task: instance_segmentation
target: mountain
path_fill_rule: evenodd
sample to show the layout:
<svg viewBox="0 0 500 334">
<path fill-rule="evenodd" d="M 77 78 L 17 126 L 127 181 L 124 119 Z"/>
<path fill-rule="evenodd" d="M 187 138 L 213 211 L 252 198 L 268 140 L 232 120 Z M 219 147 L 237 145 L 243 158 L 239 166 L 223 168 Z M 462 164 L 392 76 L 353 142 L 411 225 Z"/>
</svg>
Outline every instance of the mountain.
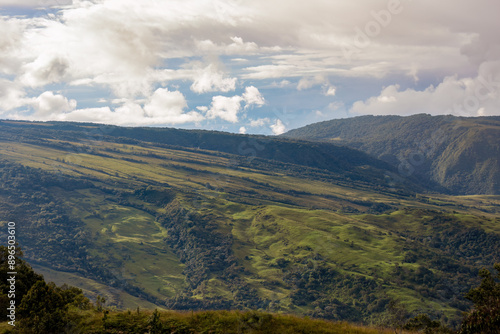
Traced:
<svg viewBox="0 0 500 334">
<path fill-rule="evenodd" d="M 289 313 L 327 319 L 384 324 L 398 301 L 411 316 L 424 312 L 451 325 L 457 325 L 470 305 L 463 294 L 478 283 L 478 270 L 500 261 L 500 196 L 454 196 L 438 193 L 432 184 L 411 177 L 394 184 L 397 168 L 352 148 L 293 139 L 159 128 L 128 128 L 78 123 L 0 121 L 0 240 L 7 240 L 7 221 L 16 222 L 16 237 L 28 263 L 47 280 L 78 286 L 93 300 L 99 294 L 118 309 L 155 308 L 182 310 L 213 309 L 250 309 Z"/>
<path fill-rule="evenodd" d="M 390 163 L 397 168 L 401 177 L 415 176 L 436 182 L 453 194 L 459 195 L 472 194 L 500 194 L 500 117 L 478 117 L 432 116 L 423 114 L 406 117 L 394 116 L 364 116 L 320 122 L 287 132 L 282 137 L 333 143 L 357 149 Z"/>
</svg>

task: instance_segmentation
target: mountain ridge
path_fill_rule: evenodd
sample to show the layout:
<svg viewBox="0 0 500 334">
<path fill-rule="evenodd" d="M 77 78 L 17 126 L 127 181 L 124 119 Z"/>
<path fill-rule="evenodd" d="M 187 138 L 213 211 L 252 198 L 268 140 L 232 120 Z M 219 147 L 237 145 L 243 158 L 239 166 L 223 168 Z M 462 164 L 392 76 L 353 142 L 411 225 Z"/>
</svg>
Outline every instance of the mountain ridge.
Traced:
<svg viewBox="0 0 500 334">
<path fill-rule="evenodd" d="M 414 175 L 436 182 L 454 194 L 500 194 L 500 140 L 500 117 L 496 116 L 466 118 L 451 116 L 432 116 L 424 114 L 409 116 L 365 116 L 320 122 L 286 132 L 282 137 L 325 142 L 332 142 L 360 150 L 389 163 L 398 168 L 399 175 L 403 177 Z"/>
</svg>

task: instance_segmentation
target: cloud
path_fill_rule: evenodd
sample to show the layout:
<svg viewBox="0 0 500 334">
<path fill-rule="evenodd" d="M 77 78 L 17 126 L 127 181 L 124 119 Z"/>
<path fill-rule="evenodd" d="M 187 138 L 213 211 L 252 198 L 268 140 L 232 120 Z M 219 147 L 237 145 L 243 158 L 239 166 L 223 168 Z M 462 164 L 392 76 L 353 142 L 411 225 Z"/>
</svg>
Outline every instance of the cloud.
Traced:
<svg viewBox="0 0 500 334">
<path fill-rule="evenodd" d="M 224 43 L 218 44 L 209 39 L 200 41 L 197 41 L 196 45 L 198 50 L 208 54 L 212 54 L 239 55 L 252 55 L 262 51 L 273 51 L 271 52 L 279 51 L 279 48 L 275 48 L 271 49 L 268 48 L 262 49 L 254 42 L 244 42 L 242 38 L 237 36 L 233 36 L 229 38 L 233 43 Z"/>
<path fill-rule="evenodd" d="M 256 105 L 260 107 L 261 106 L 265 104 L 265 100 L 257 88 L 253 86 L 245 87 L 245 91 L 242 96 L 243 100 L 246 102 L 247 106 Z"/>
<path fill-rule="evenodd" d="M 155 1 L 107 0 L 91 1 L 42 1 L 48 6 L 57 5 L 49 12 L 26 9 L 26 16 L 0 16 L 0 76 L 0 106 L 2 112 L 37 113 L 44 113 L 34 101 L 48 91 L 68 91 L 81 105 L 102 106 L 103 101 L 114 101 L 109 108 L 85 108 L 55 112 L 54 117 L 127 123 L 148 124 L 183 124 L 217 118 L 236 123 L 252 112 L 251 108 L 282 101 L 293 88 L 303 91 L 311 89 L 307 94 L 293 94 L 293 110 L 323 110 L 330 108 L 319 105 L 332 96 L 340 104 L 358 100 L 351 108 L 351 114 L 410 114 L 416 112 L 447 113 L 452 104 L 466 101 L 482 77 L 495 74 L 500 60 L 500 44 L 497 33 L 500 2 L 489 0 L 441 0 L 438 7 L 431 0 L 401 1 L 401 10 L 391 15 L 387 22 L 380 22 L 380 14 L 387 10 L 388 1 L 359 0 L 354 2 L 313 0 L 305 2 L 274 1 L 190 0 Z M 497 98 L 489 95 L 473 112 L 470 106 L 467 114 L 499 114 Z M 30 0 L 24 1 L 0 0 L 0 6 L 39 6 L 40 1 Z M 190 112 L 184 94 L 198 105 L 206 104 Z M 242 94 L 230 97 L 220 95 L 247 86 Z M 351 57 L 346 57 L 342 47 L 356 47 Z M 63 101 L 57 92 L 43 98 Z M 379 84 L 377 96 L 366 97 Z M 378 29 L 380 33 L 367 32 L 367 27 Z M 170 87 L 168 91 L 158 91 L 158 87 Z M 304 117 L 295 123 L 311 121 Z M 191 92 L 207 95 L 193 97 Z M 369 87 L 357 91 L 354 87 Z M 269 110 L 263 116 L 272 117 Z"/>
<path fill-rule="evenodd" d="M 433 115 L 446 114 L 452 114 L 458 116 L 478 116 L 497 115 L 500 107 L 500 62 L 486 62 L 481 65 L 478 76 L 471 78 L 459 78 L 455 75 L 447 77 L 437 86 L 430 86 L 423 90 L 417 90 L 409 88 L 401 91 L 399 85 L 391 85 L 382 90 L 379 96 L 372 97 L 365 101 L 359 101 L 353 104 L 350 113 L 357 115 L 365 114 L 380 115 L 408 115 L 420 113 L 428 113 Z"/>
<path fill-rule="evenodd" d="M 239 128 L 239 133 L 241 134 L 245 134 L 247 133 L 247 129 L 243 126 Z"/>
<path fill-rule="evenodd" d="M 210 107 L 208 110 L 206 115 L 208 119 L 220 118 L 229 122 L 234 123 L 239 121 L 238 115 L 242 108 L 241 103 L 245 102 L 245 110 L 254 105 L 259 107 L 265 104 L 265 101 L 257 88 L 253 86 L 249 86 L 245 88 L 245 92 L 240 96 L 238 95 L 230 97 L 220 96 L 216 96 L 212 97 L 212 102 Z"/>
<path fill-rule="evenodd" d="M 301 79 L 297 85 L 297 90 L 303 90 L 311 88 L 317 85 L 324 84 L 328 81 L 327 80 L 324 76 L 320 75 L 316 75 L 318 76 L 310 77 L 306 77 Z"/>
<path fill-rule="evenodd" d="M 214 96 L 209 110 L 207 112 L 207 118 L 212 119 L 217 118 L 217 117 L 232 123 L 238 122 L 238 114 L 241 109 L 241 103 L 244 99 L 240 96 L 227 97 L 223 96 Z"/>
<path fill-rule="evenodd" d="M 336 94 L 336 87 L 332 86 L 328 86 L 330 87 L 327 87 L 327 89 L 325 89 L 324 95 L 329 96 L 335 96 Z"/>
<path fill-rule="evenodd" d="M 3 31 L 0 35 L 0 72 L 12 75 L 16 73 L 21 64 L 19 50 L 22 46 L 21 40 L 22 42 L 23 31 L 26 27 L 24 22 L 22 20 L 14 19 L 7 19 L 4 17 L 0 17 L 0 31 Z"/>
<path fill-rule="evenodd" d="M 161 117 L 173 115 L 178 115 L 183 113 L 183 109 L 187 107 L 187 103 L 183 95 L 178 91 L 171 92 L 167 89 L 163 88 L 158 88 L 148 102 L 144 107 L 147 116 L 152 117 Z"/>
<path fill-rule="evenodd" d="M 158 88 L 148 102 L 143 106 L 147 117 L 169 124 L 179 124 L 202 121 L 203 117 L 201 114 L 193 111 L 185 113 L 183 109 L 187 108 L 187 103 L 182 93 L 178 91 L 174 91 L 172 92 L 164 88 Z"/>
<path fill-rule="evenodd" d="M 269 118 L 258 118 L 260 119 L 252 120 L 251 119 L 250 126 L 253 127 L 260 127 L 265 125 L 271 122 Z"/>
<path fill-rule="evenodd" d="M 15 83 L 5 79 L 0 79 L 0 115 L 2 111 L 8 111 L 17 108 L 21 107 L 31 102 L 32 99 L 25 97 L 26 93 Z"/>
<path fill-rule="evenodd" d="M 15 0 L 0 0 L 0 7 L 36 7 L 38 8 L 43 7 L 55 6 L 68 5 L 72 3 L 72 0 L 42 0 L 44 1 L 36 0 L 21 0 L 23 1 Z"/>
<path fill-rule="evenodd" d="M 195 70 L 196 73 L 194 77 L 194 81 L 190 88 L 194 92 L 198 93 L 215 92 L 223 92 L 234 91 L 235 89 L 237 79 L 228 77 L 222 72 L 218 70 L 214 64 L 211 64 L 206 67 L 202 69 Z"/>
<path fill-rule="evenodd" d="M 329 79 L 323 75 L 317 75 L 313 77 L 305 77 L 301 78 L 297 85 L 297 89 L 298 91 L 309 89 L 315 86 L 320 85 L 322 86 L 323 95 L 328 96 L 336 96 L 336 87 L 330 84 Z"/>
<path fill-rule="evenodd" d="M 53 55 L 44 54 L 37 58 L 32 62 L 25 65 L 24 68 L 25 73 L 20 79 L 23 84 L 27 86 L 34 87 L 44 86 L 52 83 L 59 82 L 63 80 L 68 69 L 69 65 L 66 59 Z"/>
<path fill-rule="evenodd" d="M 280 135 L 284 133 L 285 133 L 286 129 L 285 125 L 283 123 L 280 119 L 276 119 L 275 123 L 270 126 L 271 129 L 273 134 L 276 135 Z"/>
<path fill-rule="evenodd" d="M 30 102 L 36 112 L 32 115 L 27 115 L 19 113 L 12 116 L 17 119 L 42 120 L 51 119 L 61 121 L 93 122 L 126 126 L 157 125 L 172 125 L 197 122 L 202 121 L 205 117 L 198 112 L 192 111 L 186 112 L 187 104 L 184 96 L 178 91 L 170 91 L 165 88 L 158 88 L 150 98 L 142 105 L 132 100 L 123 100 L 121 105 L 113 110 L 109 107 L 76 109 L 76 100 L 69 100 L 63 96 L 49 91 L 45 92 L 34 100 Z"/>
<path fill-rule="evenodd" d="M 35 111 L 36 109 L 35 116 L 40 118 L 44 118 L 51 115 L 55 115 L 68 112 L 74 110 L 77 105 L 77 101 L 73 99 L 69 100 L 64 96 L 59 94 L 55 94 L 51 91 L 46 91 L 36 98 L 33 104 Z"/>
</svg>

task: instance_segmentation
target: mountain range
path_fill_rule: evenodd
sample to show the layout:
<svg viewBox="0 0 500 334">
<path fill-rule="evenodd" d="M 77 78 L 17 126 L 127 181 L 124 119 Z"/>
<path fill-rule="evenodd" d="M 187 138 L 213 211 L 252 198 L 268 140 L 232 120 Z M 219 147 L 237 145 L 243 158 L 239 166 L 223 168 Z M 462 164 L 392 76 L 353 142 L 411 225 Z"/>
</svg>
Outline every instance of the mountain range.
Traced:
<svg viewBox="0 0 500 334">
<path fill-rule="evenodd" d="M 482 117 L 431 116 L 425 113 L 407 117 L 395 116 L 365 116 L 327 121 L 313 124 L 284 133 L 282 137 L 332 143 L 360 150 L 389 163 L 398 168 L 398 174 L 405 178 L 411 175 L 436 183 L 443 187 L 442 191 L 455 195 L 478 194 L 500 194 L 500 116 Z"/>
</svg>

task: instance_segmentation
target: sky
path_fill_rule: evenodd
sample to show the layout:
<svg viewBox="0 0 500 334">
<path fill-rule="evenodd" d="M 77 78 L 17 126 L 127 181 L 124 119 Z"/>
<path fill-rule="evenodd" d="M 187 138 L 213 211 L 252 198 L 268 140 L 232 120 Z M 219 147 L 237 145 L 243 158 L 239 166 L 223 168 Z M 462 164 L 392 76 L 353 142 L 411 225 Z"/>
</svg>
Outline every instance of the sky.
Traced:
<svg viewBox="0 0 500 334">
<path fill-rule="evenodd" d="M 500 115 L 500 19 L 500 1 L 496 0 L 355 0 L 140 0 L 0 0 L 0 119 L 94 122 L 124 126 L 146 126 L 217 130 L 238 133 L 278 135 L 294 128 L 325 120 L 366 115 L 452 114 L 459 116 L 479 116 Z"/>
</svg>

